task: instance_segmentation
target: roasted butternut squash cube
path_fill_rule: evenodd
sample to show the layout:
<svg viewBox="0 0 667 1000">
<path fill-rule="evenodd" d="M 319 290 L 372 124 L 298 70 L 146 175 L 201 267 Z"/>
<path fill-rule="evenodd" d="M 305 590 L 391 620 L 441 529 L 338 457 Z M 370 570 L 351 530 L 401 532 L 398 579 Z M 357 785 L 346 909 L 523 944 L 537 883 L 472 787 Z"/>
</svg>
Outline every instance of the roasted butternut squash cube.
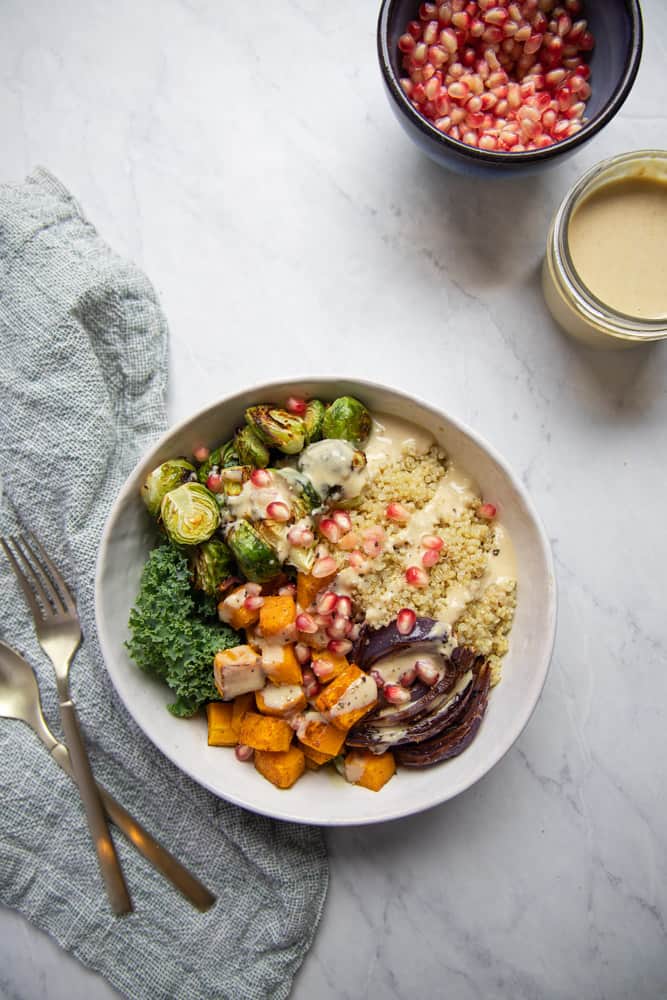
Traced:
<svg viewBox="0 0 667 1000">
<path fill-rule="evenodd" d="M 315 767 L 319 767 L 331 761 L 333 758 L 332 754 L 325 753 L 311 747 L 299 741 L 299 745 L 303 752 L 306 758 L 306 766 L 308 767 L 310 761 Z"/>
<path fill-rule="evenodd" d="M 233 709 L 231 724 L 237 738 L 240 731 L 242 720 L 246 713 L 254 708 L 255 700 L 255 692 L 249 692 L 238 696 L 232 701 Z"/>
<path fill-rule="evenodd" d="M 262 667 L 266 676 L 275 684 L 301 685 L 303 681 L 302 671 L 295 654 L 293 645 L 261 641 L 261 649 Z"/>
<path fill-rule="evenodd" d="M 248 628 L 259 620 L 259 609 L 247 609 L 244 604 L 247 594 L 245 584 L 231 591 L 218 605 L 218 615 L 221 620 L 236 630 Z"/>
<path fill-rule="evenodd" d="M 378 792 L 390 779 L 396 772 L 396 765 L 393 755 L 390 751 L 377 755 L 365 750 L 356 749 L 349 752 L 345 759 L 345 776 L 347 781 Z"/>
<path fill-rule="evenodd" d="M 208 731 L 208 746 L 236 746 L 237 738 L 233 728 L 232 721 L 233 704 L 229 702 L 208 702 L 206 708 Z"/>
<path fill-rule="evenodd" d="M 306 755 L 305 751 L 304 749 L 305 766 L 305 770 L 316 771 L 320 769 L 321 765 L 317 763 Z"/>
<path fill-rule="evenodd" d="M 340 753 L 344 744 L 346 733 L 329 724 L 325 719 L 316 717 L 311 719 L 306 718 L 305 722 L 299 728 L 298 736 L 300 743 L 330 757 L 334 757 Z"/>
<path fill-rule="evenodd" d="M 377 686 L 373 678 L 361 670 L 356 665 L 352 664 L 321 691 L 315 702 L 315 707 L 334 727 L 346 732 L 377 704 Z"/>
<path fill-rule="evenodd" d="M 315 577 L 311 574 L 297 573 L 297 603 L 302 610 L 308 609 L 314 601 L 318 593 L 327 586 L 330 581 L 336 576 L 336 572 L 326 577 Z"/>
<path fill-rule="evenodd" d="M 316 669 L 316 675 L 321 684 L 328 684 L 342 673 L 349 668 L 350 664 L 346 657 L 332 653 L 328 650 L 314 652 L 312 656 L 313 666 L 319 661 L 321 661 L 325 671 L 330 668 L 330 672 L 320 672 Z"/>
<path fill-rule="evenodd" d="M 275 752 L 256 750 L 254 757 L 254 763 L 256 770 L 277 787 L 281 789 L 288 789 L 303 775 L 305 768 L 305 759 L 303 751 L 294 745 L 281 752 Z"/>
<path fill-rule="evenodd" d="M 247 712 L 243 718 L 239 734 L 239 743 L 250 747 L 256 750 L 266 750 L 275 752 L 286 751 L 290 746 L 293 735 L 293 731 L 287 722 L 282 719 L 266 716 L 251 712 Z"/>
<path fill-rule="evenodd" d="M 294 630 L 296 615 L 296 605 L 294 599 L 288 595 L 265 596 L 264 602 L 259 612 L 259 626 L 264 637 L 280 637 L 289 638 Z"/>
<path fill-rule="evenodd" d="M 261 689 L 266 681 L 260 657 L 256 650 L 248 645 L 241 645 L 220 651 L 214 657 L 214 681 L 223 701 L 230 701 L 239 695 Z"/>
<path fill-rule="evenodd" d="M 307 700 L 303 688 L 299 685 L 277 685 L 270 683 L 254 694 L 258 711 L 266 715 L 280 717 L 292 712 L 301 711 L 307 706 Z"/>
</svg>

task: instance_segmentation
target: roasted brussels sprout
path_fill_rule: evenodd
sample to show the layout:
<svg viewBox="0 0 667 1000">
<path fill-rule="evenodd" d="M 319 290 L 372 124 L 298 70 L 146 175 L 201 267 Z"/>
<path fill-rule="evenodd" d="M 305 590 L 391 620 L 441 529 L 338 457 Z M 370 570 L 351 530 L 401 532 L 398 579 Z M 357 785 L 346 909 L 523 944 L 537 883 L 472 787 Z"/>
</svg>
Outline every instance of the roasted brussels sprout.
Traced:
<svg viewBox="0 0 667 1000">
<path fill-rule="evenodd" d="M 206 484 L 209 474 L 216 469 L 221 469 L 240 465 L 241 461 L 235 447 L 234 440 L 230 440 L 212 452 L 208 459 L 199 467 L 197 474 L 199 480 L 202 484 Z"/>
<path fill-rule="evenodd" d="M 291 414 L 286 410 L 266 405 L 259 405 L 248 408 L 245 412 L 245 418 L 247 423 L 255 432 L 265 444 L 285 454 L 296 454 L 303 449 L 306 438 L 306 427 L 302 418 Z"/>
<path fill-rule="evenodd" d="M 264 540 L 256 529 L 248 521 L 241 520 L 232 525 L 227 535 L 227 542 L 243 575 L 251 582 L 262 583 L 274 577 L 280 572 L 281 563 L 273 547 Z"/>
<path fill-rule="evenodd" d="M 307 404 L 303 419 L 306 429 L 306 443 L 309 444 L 320 439 L 322 435 L 322 427 L 325 410 L 326 409 L 324 403 L 318 399 L 312 399 Z"/>
<path fill-rule="evenodd" d="M 166 494 L 191 479 L 195 474 L 195 467 L 185 459 L 175 459 L 164 462 L 148 475 L 141 488 L 141 496 L 150 514 L 156 518 L 159 514 L 162 501 Z"/>
<path fill-rule="evenodd" d="M 224 468 L 221 472 L 224 494 L 226 497 L 237 496 L 241 493 L 244 485 L 249 479 L 252 472 L 252 467 L 245 465 L 238 465 Z"/>
<path fill-rule="evenodd" d="M 341 439 L 352 441 L 361 447 L 370 434 L 372 419 L 368 410 L 361 402 L 350 396 L 343 396 L 336 399 L 325 412 L 322 425 L 322 434 L 324 438 Z"/>
<path fill-rule="evenodd" d="M 197 545 L 209 539 L 220 523 L 220 516 L 216 499 L 205 487 L 198 483 L 190 482 L 182 485 L 166 494 L 161 503 L 161 518 L 165 531 L 172 542 L 182 545 Z"/>
<path fill-rule="evenodd" d="M 308 446 L 299 457 L 299 470 L 307 477 L 322 501 L 348 501 L 360 496 L 367 479 L 366 464 L 366 457 L 363 451 L 356 450 L 351 442 L 340 439 L 325 439 Z"/>
<path fill-rule="evenodd" d="M 321 506 L 321 499 L 310 480 L 305 474 L 291 467 L 285 467 L 280 469 L 273 470 L 275 474 L 280 476 L 287 481 L 293 498 L 292 506 L 295 518 L 299 519 L 308 515 Z"/>
<path fill-rule="evenodd" d="M 234 569 L 234 560 L 230 549 L 226 543 L 217 538 L 212 538 L 195 549 L 189 561 L 195 588 L 211 596 L 216 596 L 219 584 L 231 575 Z"/>
<path fill-rule="evenodd" d="M 237 432 L 234 441 L 236 451 L 242 464 L 258 468 L 264 468 L 269 464 L 270 458 L 269 448 L 265 444 L 250 426 L 247 425 Z"/>
</svg>

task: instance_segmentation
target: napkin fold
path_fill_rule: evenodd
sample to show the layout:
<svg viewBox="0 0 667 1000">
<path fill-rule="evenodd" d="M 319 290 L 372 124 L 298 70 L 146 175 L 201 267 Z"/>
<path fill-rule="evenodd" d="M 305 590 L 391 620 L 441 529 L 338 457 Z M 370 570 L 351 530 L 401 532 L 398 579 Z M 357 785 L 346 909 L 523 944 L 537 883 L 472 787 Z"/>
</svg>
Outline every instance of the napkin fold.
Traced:
<svg viewBox="0 0 667 1000">
<path fill-rule="evenodd" d="M 77 791 L 26 725 L 0 718 L 0 899 L 18 910 L 132 1000 L 259 1000 L 284 998 L 315 933 L 326 894 L 328 870 L 322 835 L 318 829 L 270 821 L 217 799 L 178 770 L 145 738 L 112 690 L 95 635 L 93 582 L 95 558 L 104 518 L 135 460 L 166 426 L 167 327 L 154 291 L 144 275 L 105 245 L 66 188 L 41 168 L 19 186 L 0 186 L 0 469 L 7 497 L 0 507 L 0 529 L 4 535 L 15 528 L 12 504 L 37 533 L 75 591 L 85 640 L 72 665 L 71 683 L 96 778 L 219 897 L 211 911 L 200 915 L 118 833 L 114 835 L 135 907 L 134 914 L 120 919 L 111 916 Z M 24 653 L 37 671 L 46 717 L 55 734 L 61 736 L 53 671 L 37 643 L 30 616 L 5 559 L 0 557 L 0 637 Z"/>
</svg>

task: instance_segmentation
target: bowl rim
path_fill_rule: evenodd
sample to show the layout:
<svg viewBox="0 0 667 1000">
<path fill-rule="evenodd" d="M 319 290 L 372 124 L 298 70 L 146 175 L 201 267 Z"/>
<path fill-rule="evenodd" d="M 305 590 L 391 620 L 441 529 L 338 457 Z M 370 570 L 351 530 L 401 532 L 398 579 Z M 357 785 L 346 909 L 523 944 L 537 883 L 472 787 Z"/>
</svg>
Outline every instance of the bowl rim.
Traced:
<svg viewBox="0 0 667 1000">
<path fill-rule="evenodd" d="M 639 0 L 624 0 L 631 23 L 630 56 L 619 81 L 610 98 L 595 118 L 585 124 L 575 135 L 562 140 L 544 149 L 523 151 L 518 153 L 485 150 L 470 146 L 441 132 L 414 108 L 398 82 L 392 68 L 388 44 L 388 29 L 389 19 L 398 0 L 382 0 L 377 26 L 377 52 L 384 80 L 391 96 L 401 110 L 424 136 L 440 143 L 460 156 L 467 157 L 482 163 L 506 166 L 539 162 L 572 151 L 599 132 L 619 111 L 629 94 L 638 72 L 643 48 L 643 24 Z"/>
<path fill-rule="evenodd" d="M 176 767 L 214 795 L 252 812 L 279 820 L 323 827 L 368 825 L 408 817 L 438 806 L 469 789 L 496 767 L 517 741 L 530 721 L 541 698 L 552 663 L 557 628 L 558 591 L 553 554 L 544 525 L 524 484 L 494 447 L 463 422 L 418 397 L 386 384 L 359 378 L 310 375 L 299 375 L 243 387 L 233 394 L 222 397 L 167 428 L 147 451 L 143 452 L 126 478 L 107 515 L 100 541 L 95 568 L 94 597 L 97 635 L 105 666 L 116 693 L 141 731 Z M 271 392 L 284 393 L 287 385 L 295 387 L 305 383 L 340 387 L 341 383 L 358 387 L 362 396 L 364 389 L 385 392 L 409 404 L 416 404 L 436 418 L 441 419 L 486 452 L 507 477 L 512 489 L 518 494 L 535 529 L 541 555 L 546 570 L 548 599 L 545 618 L 546 626 L 543 660 L 532 700 L 528 702 L 501 744 L 499 753 L 491 763 L 484 762 L 456 785 L 437 790 L 428 802 L 415 806 L 408 795 L 403 804 L 378 815 L 369 815 L 360 802 L 359 815 L 353 818 L 337 816 L 334 808 L 326 819 L 314 819 L 294 814 L 286 799 L 285 808 L 264 807 L 234 794 L 223 794 L 194 770 L 181 763 L 166 741 L 146 731 L 134 703 L 126 699 L 116 680 L 116 671 L 108 666 L 114 661 L 109 636 L 114 624 L 106 621 L 101 611 L 103 582 L 108 551 L 116 522 L 127 500 L 136 494 L 137 486 L 135 479 L 138 472 L 162 450 L 167 439 L 183 431 L 223 405 L 232 405 L 249 394 L 262 398 L 271 398 Z"/>
</svg>

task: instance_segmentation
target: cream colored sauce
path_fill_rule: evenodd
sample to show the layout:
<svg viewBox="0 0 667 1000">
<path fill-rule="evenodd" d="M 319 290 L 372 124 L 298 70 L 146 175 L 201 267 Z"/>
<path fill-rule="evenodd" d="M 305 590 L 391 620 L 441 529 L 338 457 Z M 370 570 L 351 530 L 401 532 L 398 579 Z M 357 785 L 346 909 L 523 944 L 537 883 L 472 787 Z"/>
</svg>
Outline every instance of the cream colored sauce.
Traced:
<svg viewBox="0 0 667 1000">
<path fill-rule="evenodd" d="M 257 487 L 249 480 L 245 482 L 239 495 L 227 497 L 227 505 L 236 519 L 244 518 L 253 521 L 258 521 L 266 519 L 267 515 L 266 511 L 269 504 L 277 501 L 285 503 L 291 510 L 293 498 L 289 485 L 282 477 L 274 476 L 271 485 L 264 487 Z"/>
<path fill-rule="evenodd" d="M 378 672 L 386 684 L 394 684 L 398 682 L 401 675 L 412 667 L 417 660 L 425 661 L 434 667 L 438 672 L 439 677 L 443 672 L 443 665 L 437 654 L 424 649 L 420 644 L 413 644 L 410 648 L 404 651 L 388 656 L 374 665 L 373 669 Z"/>
<path fill-rule="evenodd" d="M 370 675 L 364 674 L 350 684 L 341 697 L 331 708 L 327 714 L 332 719 L 340 716 L 372 705 L 377 700 L 377 686 L 375 681 Z"/>
<path fill-rule="evenodd" d="M 298 685 L 276 685 L 268 683 L 262 692 L 262 697 L 265 704 L 268 708 L 278 711 L 285 711 L 292 705 L 298 703 L 302 694 L 302 688 Z"/>
<path fill-rule="evenodd" d="M 395 726 L 391 727 L 384 727 L 378 730 L 379 737 L 369 748 L 373 754 L 380 754 L 393 745 L 397 739 L 404 737 L 408 731 L 408 726 Z M 430 714 L 434 713 L 447 705 L 459 694 L 464 691 L 472 679 L 472 671 L 467 671 L 457 682 L 450 692 L 433 702 Z"/>
<path fill-rule="evenodd" d="M 430 501 L 420 510 L 413 514 L 401 535 L 401 540 L 405 540 L 411 548 L 407 558 L 406 566 L 418 564 L 422 550 L 421 540 L 424 535 L 433 535 L 438 533 L 438 526 L 444 523 L 451 523 L 465 509 L 472 506 L 479 497 L 479 490 L 475 482 L 466 474 L 451 463 Z"/>
<path fill-rule="evenodd" d="M 366 466 L 359 469 L 353 468 L 353 460 L 357 449 L 348 441 L 336 439 L 324 439 L 308 446 L 299 456 L 298 465 L 301 472 L 308 477 L 319 496 L 325 499 L 335 486 L 341 499 L 352 499 L 360 495 L 364 488 L 368 479 L 368 471 Z"/>
<path fill-rule="evenodd" d="M 573 263 L 582 281 L 597 298 L 617 312 L 643 319 L 659 319 L 667 316 L 667 183 L 646 175 L 613 180 L 592 193 L 575 210 L 569 223 L 568 240 Z"/>
<path fill-rule="evenodd" d="M 362 777 L 365 769 L 365 765 L 363 757 L 355 755 L 354 751 L 346 757 L 344 765 L 344 776 L 346 780 L 351 783 L 357 783 Z"/>
<path fill-rule="evenodd" d="M 373 418 L 370 436 L 364 447 L 370 474 L 373 475 L 377 470 L 397 461 L 409 450 L 419 455 L 424 455 L 435 443 L 433 435 L 417 425 L 385 413 L 376 413 Z"/>
</svg>

